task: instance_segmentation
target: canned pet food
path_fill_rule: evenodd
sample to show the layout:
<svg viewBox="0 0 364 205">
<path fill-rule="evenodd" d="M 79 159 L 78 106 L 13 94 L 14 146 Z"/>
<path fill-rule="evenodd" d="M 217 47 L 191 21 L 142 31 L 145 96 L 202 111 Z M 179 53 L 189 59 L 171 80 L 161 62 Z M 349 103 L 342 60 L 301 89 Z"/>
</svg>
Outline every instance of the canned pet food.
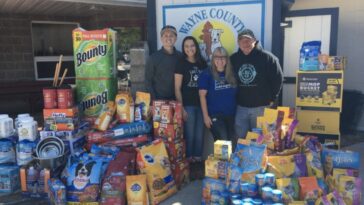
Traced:
<svg viewBox="0 0 364 205">
<path fill-rule="evenodd" d="M 248 196 L 249 184 L 250 183 L 240 183 L 240 188 L 242 196 L 243 197 L 247 197 Z"/>
<path fill-rule="evenodd" d="M 272 173 L 266 173 L 265 176 L 265 185 L 273 188 L 274 186 L 275 188 L 275 175 Z"/>
<path fill-rule="evenodd" d="M 272 198 L 273 202 L 277 203 L 282 202 L 282 191 L 277 189 L 273 190 L 272 191 Z"/>
<path fill-rule="evenodd" d="M 254 197 L 258 195 L 258 186 L 257 188 L 256 184 L 251 184 L 249 183 L 248 187 L 248 191 L 247 196 L 250 197 Z"/>
<path fill-rule="evenodd" d="M 45 109 L 57 108 L 57 92 L 56 88 L 49 87 L 47 88 L 43 88 L 43 92 L 44 106 Z"/>
<path fill-rule="evenodd" d="M 256 174 L 255 177 L 255 181 L 257 186 L 260 187 L 264 186 L 265 180 L 265 175 L 263 174 Z"/>
<path fill-rule="evenodd" d="M 57 100 L 58 108 L 62 108 L 62 109 L 66 108 L 70 108 L 73 107 L 74 103 L 73 92 L 71 87 L 69 86 L 64 86 L 62 87 L 57 89 Z"/>
<path fill-rule="evenodd" d="M 272 196 L 272 188 L 265 186 L 267 187 L 263 187 L 262 190 L 262 197 L 263 201 L 267 201 L 271 200 Z"/>
</svg>

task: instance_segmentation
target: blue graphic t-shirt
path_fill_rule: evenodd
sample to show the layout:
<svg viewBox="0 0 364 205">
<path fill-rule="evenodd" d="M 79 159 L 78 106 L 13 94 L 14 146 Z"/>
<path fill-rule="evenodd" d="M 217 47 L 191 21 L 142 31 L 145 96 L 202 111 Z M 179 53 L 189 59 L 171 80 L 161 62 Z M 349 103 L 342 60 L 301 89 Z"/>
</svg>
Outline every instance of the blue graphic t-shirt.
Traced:
<svg viewBox="0 0 364 205">
<path fill-rule="evenodd" d="M 212 74 L 210 69 L 206 69 L 201 74 L 198 81 L 198 85 L 200 90 L 207 90 L 206 98 L 209 115 L 234 115 L 236 106 L 236 94 L 237 88 L 233 87 L 226 81 L 224 73 L 219 73 L 220 80 L 215 80 Z"/>
</svg>

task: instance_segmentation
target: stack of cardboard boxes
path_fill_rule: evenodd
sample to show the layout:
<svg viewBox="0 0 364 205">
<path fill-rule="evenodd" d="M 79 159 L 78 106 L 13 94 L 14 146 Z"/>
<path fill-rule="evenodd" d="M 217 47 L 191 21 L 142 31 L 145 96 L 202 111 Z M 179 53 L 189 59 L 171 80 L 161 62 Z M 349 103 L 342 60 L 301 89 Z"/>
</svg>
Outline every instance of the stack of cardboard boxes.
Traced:
<svg viewBox="0 0 364 205">
<path fill-rule="evenodd" d="M 340 114 L 342 109 L 344 69 L 345 64 L 341 64 L 341 66 L 336 65 L 335 70 L 327 69 L 324 71 L 297 71 L 296 94 L 296 105 L 297 111 L 296 116 L 299 122 L 297 130 L 299 134 L 305 134 L 317 136 L 321 143 L 330 144 L 336 148 L 340 148 Z"/>
<path fill-rule="evenodd" d="M 153 101 L 153 127 L 154 135 L 155 139 L 162 139 L 166 147 L 168 153 L 172 171 L 177 187 L 180 188 L 189 182 L 189 172 L 190 174 L 189 164 L 186 158 L 186 148 L 185 141 L 183 138 L 183 133 L 182 104 L 175 101 L 165 101 L 159 100 L 157 101 Z"/>
</svg>

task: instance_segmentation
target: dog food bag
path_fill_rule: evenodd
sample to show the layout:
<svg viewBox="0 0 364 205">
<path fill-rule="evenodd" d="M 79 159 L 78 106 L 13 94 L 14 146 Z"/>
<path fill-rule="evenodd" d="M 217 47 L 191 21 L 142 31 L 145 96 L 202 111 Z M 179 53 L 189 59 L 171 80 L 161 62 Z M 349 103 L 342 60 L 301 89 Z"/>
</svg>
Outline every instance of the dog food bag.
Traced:
<svg viewBox="0 0 364 205">
<path fill-rule="evenodd" d="M 317 199 L 322 195 L 322 191 L 319 186 L 315 177 L 300 177 L 299 179 L 298 177 L 300 188 L 300 200 L 304 200 L 305 201 L 309 204 L 314 204 Z"/>
<path fill-rule="evenodd" d="M 328 149 L 324 148 L 322 152 L 322 159 L 324 170 L 326 175 L 328 174 L 332 175 L 332 172 L 334 168 L 340 168 L 355 169 L 359 169 L 360 161 L 360 156 L 358 152 L 339 150 Z"/>
<path fill-rule="evenodd" d="M 139 105 L 142 105 L 142 118 L 143 120 L 147 120 L 149 115 L 150 106 L 151 98 L 150 94 L 148 93 L 137 91 L 136 94 L 136 99 L 135 103 Z"/>
<path fill-rule="evenodd" d="M 174 194 L 177 190 L 175 182 L 173 178 L 171 170 L 171 166 L 165 146 L 161 139 L 155 140 L 152 144 L 143 146 L 143 147 L 137 149 L 137 161 L 139 169 L 142 173 L 147 175 L 147 180 L 149 191 L 150 201 L 152 205 L 157 204 Z"/>
<path fill-rule="evenodd" d="M 113 139 L 121 139 L 133 136 L 142 135 L 150 133 L 151 129 L 151 128 L 150 124 L 144 121 L 139 121 L 141 122 L 136 122 L 125 124 L 118 125 L 113 128 L 112 130 L 114 133 Z"/>
<path fill-rule="evenodd" d="M 338 187 L 339 191 L 343 197 L 343 199 L 347 205 L 360 205 L 361 199 L 361 192 L 362 182 L 361 178 L 354 177 L 348 176 L 340 176 L 339 178 L 339 182 Z"/>
<path fill-rule="evenodd" d="M 130 176 L 126 176 L 126 190 L 128 205 L 148 205 L 147 185 L 147 176 L 145 175 L 128 175 Z"/>
<path fill-rule="evenodd" d="M 307 42 L 304 42 L 301 47 L 300 51 L 299 68 L 300 70 L 307 71 L 315 71 L 319 70 L 319 59 L 318 59 L 320 52 L 321 54 L 320 48 L 321 50 L 321 41 L 311 41 Z"/>
<path fill-rule="evenodd" d="M 68 168 L 68 172 L 69 176 L 67 178 L 67 202 L 98 202 L 99 200 L 100 189 L 101 175 L 103 163 L 101 160 L 94 160 L 90 158 L 86 160 L 82 156 L 82 158 L 74 161 Z"/>
<path fill-rule="evenodd" d="M 297 178 L 283 178 L 279 179 L 276 179 L 276 183 L 277 189 L 281 190 L 283 195 L 283 202 L 287 204 L 294 201 L 299 199 L 299 186 Z"/>
<path fill-rule="evenodd" d="M 217 194 L 218 195 L 227 191 L 225 181 L 206 177 L 202 182 L 202 205 L 209 205 L 214 203 L 219 204 L 219 197 L 213 197 Z"/>
<path fill-rule="evenodd" d="M 130 123 L 134 121 L 134 104 L 133 99 L 130 93 L 128 92 L 122 92 L 118 94 L 117 94 L 115 98 L 116 106 L 117 104 L 117 119 L 119 119 L 119 122 L 122 123 Z"/>
<path fill-rule="evenodd" d="M 95 121 L 94 127 L 100 131 L 106 131 L 108 128 L 112 120 L 116 110 L 116 107 L 114 101 L 109 101 L 106 105 L 103 110 L 100 114 Z"/>
</svg>

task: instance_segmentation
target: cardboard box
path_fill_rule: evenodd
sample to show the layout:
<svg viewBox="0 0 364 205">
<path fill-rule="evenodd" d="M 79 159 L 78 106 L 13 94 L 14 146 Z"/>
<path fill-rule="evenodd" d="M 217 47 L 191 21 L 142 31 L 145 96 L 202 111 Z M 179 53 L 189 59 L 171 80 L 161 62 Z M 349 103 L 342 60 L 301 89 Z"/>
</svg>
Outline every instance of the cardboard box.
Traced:
<svg viewBox="0 0 364 205">
<path fill-rule="evenodd" d="M 172 174 L 176 184 L 177 188 L 180 189 L 186 185 L 190 182 L 190 168 L 189 164 L 187 160 L 182 160 L 184 161 L 176 162 L 175 162 L 171 164 L 171 168 Z"/>
<path fill-rule="evenodd" d="M 177 124 L 168 124 L 156 122 L 154 122 L 153 125 L 154 137 L 161 138 L 162 138 L 166 141 L 170 141 L 170 142 L 174 141 L 178 141 L 183 138 L 183 127 Z"/>
<path fill-rule="evenodd" d="M 304 133 L 300 132 L 296 134 L 298 134 L 303 136 L 308 135 L 312 136 L 316 136 L 320 142 L 321 143 L 326 147 L 334 149 L 340 149 L 341 145 L 341 134 L 332 134 L 334 135 L 327 134 Z"/>
<path fill-rule="evenodd" d="M 342 107 L 343 86 L 343 82 L 344 76 L 343 71 L 325 71 L 307 72 L 297 71 L 296 94 L 296 106 L 311 109 L 322 110 L 341 111 Z"/>
<path fill-rule="evenodd" d="M 214 157 L 218 159 L 225 160 L 229 160 L 232 152 L 232 145 L 231 141 L 219 140 L 218 140 L 214 142 Z"/>
<path fill-rule="evenodd" d="M 78 117 L 78 108 L 76 107 L 72 107 L 74 108 L 60 109 L 43 109 L 43 115 L 44 119 L 49 118 L 71 118 Z"/>
<path fill-rule="evenodd" d="M 323 111 L 301 110 L 297 110 L 297 117 L 298 123 L 297 132 L 309 133 L 320 134 L 339 134 L 340 132 L 340 112 Z"/>
<path fill-rule="evenodd" d="M 183 139 L 181 139 L 175 142 L 164 141 L 169 157 L 170 161 L 173 162 L 179 162 L 185 159 L 186 155 L 186 149 L 185 140 Z"/>
</svg>

